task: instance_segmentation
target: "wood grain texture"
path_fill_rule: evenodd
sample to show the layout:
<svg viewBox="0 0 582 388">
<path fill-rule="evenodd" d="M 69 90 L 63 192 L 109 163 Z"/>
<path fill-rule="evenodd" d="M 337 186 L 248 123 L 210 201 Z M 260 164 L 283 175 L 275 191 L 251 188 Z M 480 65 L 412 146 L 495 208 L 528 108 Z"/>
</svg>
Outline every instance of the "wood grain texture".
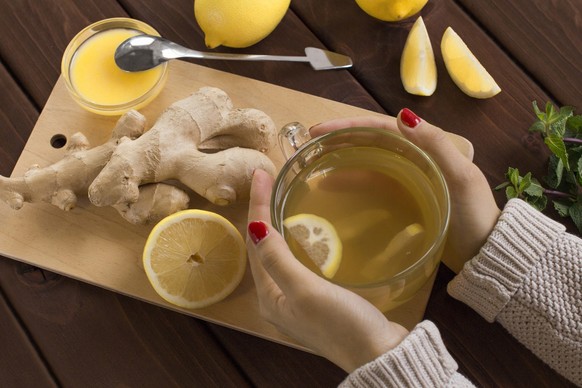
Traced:
<svg viewBox="0 0 582 388">
<path fill-rule="evenodd" d="M 39 110 L 43 107 L 60 73 L 61 56 L 69 42 L 81 29 L 94 22 L 105 18 L 117 16 L 127 16 L 119 4 L 115 0 L 92 1 L 68 1 L 64 2 L 55 0 L 40 1 L 30 0 L 20 0 L 15 2 L 11 1 L 3 1 L 0 16 L 0 55 L 7 66 L 24 89 L 31 97 Z"/>
<path fill-rule="evenodd" d="M 0 63 L 0 88 L 3 92 L 0 95 L 0 106 L 3 107 L 0 113 L 0 144 L 0 175 L 9 176 L 21 153 L 38 117 L 39 113 L 23 92 L 4 66 Z"/>
<path fill-rule="evenodd" d="M 50 387 L 56 387 L 57 385 L 42 357 L 35 348 L 35 344 L 29 337 L 26 328 L 22 327 L 19 318 L 12 309 L 4 295 L 3 289 L 4 285 L 0 280 L 0 345 L 4 356 L 0 357 L 0 386 L 9 387 L 32 386 L 34 385 Z M 11 267 L 16 263 L 0 257 L 0 264 L 7 263 Z"/>
<path fill-rule="evenodd" d="M 480 1 L 458 0 L 474 19 L 478 21 L 503 48 L 512 55 L 517 64 L 533 76 L 544 90 L 560 105 L 572 105 L 582 110 L 582 73 L 580 63 L 582 56 L 582 0 L 549 1 L 545 0 L 522 0 L 509 2 L 504 0 Z"/>
<path fill-rule="evenodd" d="M 0 264 L 0 279 L 8 299 L 18 302 L 14 307 L 58 381 L 62 386 L 141 386 L 145 383 L 155 386 L 182 386 L 188 382 L 198 381 L 202 386 L 246 386 L 246 380 L 208 332 L 206 327 L 199 321 L 70 279 L 56 275 L 43 276 L 26 264 L 13 265 L 12 261 L 2 260 Z"/>
</svg>

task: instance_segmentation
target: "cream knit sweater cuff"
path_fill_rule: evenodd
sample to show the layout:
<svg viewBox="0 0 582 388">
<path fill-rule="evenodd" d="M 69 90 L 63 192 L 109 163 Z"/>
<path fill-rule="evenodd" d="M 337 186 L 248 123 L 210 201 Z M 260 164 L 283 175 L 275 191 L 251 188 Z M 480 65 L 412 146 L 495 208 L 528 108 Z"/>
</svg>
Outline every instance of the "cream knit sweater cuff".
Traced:
<svg viewBox="0 0 582 388">
<path fill-rule="evenodd" d="M 520 286 L 533 265 L 544 255 L 547 249 L 560 234 L 566 230 L 564 226 L 546 217 L 523 201 L 514 199 L 509 201 L 505 207 L 493 231 L 477 256 L 465 264 L 463 269 L 449 284 L 447 290 L 450 295 L 470 306 L 488 321 L 493 322 L 497 316 Z"/>
<path fill-rule="evenodd" d="M 424 386 L 434 387 L 447 385 L 456 373 L 457 364 L 447 351 L 436 326 L 431 321 L 423 321 L 417 325 L 403 341 L 395 348 L 351 373 L 339 387 L 383 387 L 390 386 L 399 387 Z"/>
</svg>

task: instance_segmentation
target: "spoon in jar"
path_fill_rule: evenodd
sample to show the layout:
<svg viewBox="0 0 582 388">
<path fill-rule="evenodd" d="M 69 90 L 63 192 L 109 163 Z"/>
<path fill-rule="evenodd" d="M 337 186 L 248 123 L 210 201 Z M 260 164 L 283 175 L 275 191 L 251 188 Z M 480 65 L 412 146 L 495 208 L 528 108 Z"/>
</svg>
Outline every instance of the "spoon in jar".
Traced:
<svg viewBox="0 0 582 388">
<path fill-rule="evenodd" d="M 350 57 L 332 52 L 312 47 L 305 48 L 305 56 L 287 56 L 217 53 L 202 52 L 186 48 L 161 37 L 148 35 L 137 35 L 126 40 L 117 47 L 114 58 L 116 63 L 122 70 L 133 72 L 148 70 L 172 59 L 183 58 L 194 58 L 251 61 L 278 61 L 309 62 L 315 70 L 323 70 L 347 68 L 353 66 Z"/>
</svg>

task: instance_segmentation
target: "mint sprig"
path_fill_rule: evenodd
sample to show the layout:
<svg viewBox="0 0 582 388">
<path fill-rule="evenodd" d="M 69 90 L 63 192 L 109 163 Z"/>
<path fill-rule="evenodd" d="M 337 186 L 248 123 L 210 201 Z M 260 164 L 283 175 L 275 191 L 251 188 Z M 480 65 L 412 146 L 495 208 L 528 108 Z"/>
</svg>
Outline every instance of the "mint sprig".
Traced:
<svg viewBox="0 0 582 388">
<path fill-rule="evenodd" d="M 544 111 L 540 110 L 535 100 L 532 106 L 537 120 L 529 127 L 530 132 L 539 132 L 551 153 L 548 162 L 548 175 L 543 178 L 544 186 L 530 173 L 521 176 L 517 168 L 510 167 L 506 174 L 507 181 L 497 186 L 495 190 L 505 189 L 507 199 L 520 198 L 542 212 L 550 200 L 560 216 L 571 218 L 578 230 L 582 235 L 582 115 L 574 115 L 574 108 L 566 106 L 559 109 L 547 101 Z"/>
</svg>

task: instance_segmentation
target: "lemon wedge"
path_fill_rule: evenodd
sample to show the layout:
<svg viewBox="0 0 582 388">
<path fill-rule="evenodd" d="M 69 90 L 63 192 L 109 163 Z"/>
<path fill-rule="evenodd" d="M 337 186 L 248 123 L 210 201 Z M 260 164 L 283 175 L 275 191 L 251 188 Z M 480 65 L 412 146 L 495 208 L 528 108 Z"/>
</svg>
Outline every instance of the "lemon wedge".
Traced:
<svg viewBox="0 0 582 388">
<path fill-rule="evenodd" d="M 335 229 L 331 223 L 324 218 L 311 214 L 298 214 L 287 218 L 282 223 L 292 237 L 301 247 L 321 271 L 324 276 L 328 278 L 333 278 L 339 268 L 341 262 L 342 250 L 342 244 Z"/>
<path fill-rule="evenodd" d="M 221 45 L 234 48 L 241 48 L 248 47 L 260 41 L 270 34 L 282 20 L 290 5 L 290 0 L 194 0 L 194 17 L 205 34 L 205 43 L 210 48 L 215 48 Z"/>
<path fill-rule="evenodd" d="M 218 214 L 202 210 L 188 209 L 171 215 L 160 221 L 152 230 L 146 242 L 143 253 L 143 263 L 146 274 L 154 290 L 165 300 L 175 305 L 190 309 L 206 307 L 227 297 L 238 285 L 242 279 L 246 266 L 246 252 L 244 240 L 236 228 L 229 221 Z"/>
<path fill-rule="evenodd" d="M 493 78 L 486 70 L 455 31 L 450 26 L 444 32 L 441 43 L 441 49 L 444 62 L 448 72 L 455 83 L 463 92 L 472 97 L 484 99 L 492 97 L 502 91 Z"/>
<path fill-rule="evenodd" d="M 422 17 L 419 17 L 413 25 L 408 35 L 401 58 L 400 70 L 401 80 L 406 91 L 411 94 L 423 96 L 429 96 L 433 94 L 436 89 L 437 83 L 437 72 L 434 54 L 428 33 Z"/>
<path fill-rule="evenodd" d="M 424 227 L 416 222 L 406 227 L 393 237 L 382 252 L 369 260 L 362 268 L 361 274 L 371 279 L 377 276 L 377 274 L 383 272 L 386 266 L 390 265 L 394 268 L 406 268 L 411 264 L 406 264 L 406 260 L 411 260 L 405 252 L 412 249 L 420 243 L 425 233 Z"/>
<path fill-rule="evenodd" d="M 361 9 L 371 16 L 384 21 L 397 21 L 405 19 L 419 12 L 426 4 L 429 0 L 356 0 L 356 2 Z"/>
</svg>

